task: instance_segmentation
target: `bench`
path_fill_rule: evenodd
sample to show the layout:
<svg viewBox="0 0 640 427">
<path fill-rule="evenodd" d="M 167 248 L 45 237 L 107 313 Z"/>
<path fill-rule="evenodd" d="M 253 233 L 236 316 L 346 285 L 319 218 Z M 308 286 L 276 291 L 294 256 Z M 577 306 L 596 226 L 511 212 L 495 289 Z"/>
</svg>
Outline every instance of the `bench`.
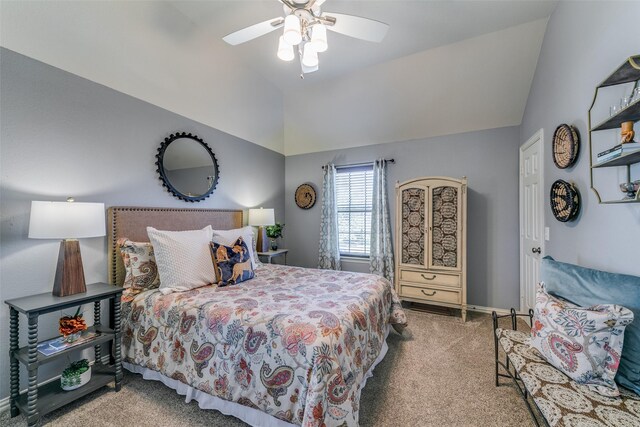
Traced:
<svg viewBox="0 0 640 427">
<path fill-rule="evenodd" d="M 577 383 L 547 362 L 536 349 L 529 346 L 530 330 L 518 331 L 518 317 L 528 318 L 529 326 L 533 323 L 533 310 L 526 314 L 519 314 L 511 308 L 511 314 L 500 316 L 494 311 L 492 315 L 493 321 L 495 352 L 495 385 L 500 386 L 500 377 L 510 378 L 523 399 L 535 425 L 540 426 L 560 427 L 623 426 L 636 427 L 640 426 L 640 396 L 619 386 L 621 396 L 614 398 L 602 396 L 592 391 L 587 387 Z M 502 318 L 511 318 L 511 328 L 501 328 L 498 321 Z M 500 359 L 500 347 L 504 353 L 504 359 Z"/>
</svg>

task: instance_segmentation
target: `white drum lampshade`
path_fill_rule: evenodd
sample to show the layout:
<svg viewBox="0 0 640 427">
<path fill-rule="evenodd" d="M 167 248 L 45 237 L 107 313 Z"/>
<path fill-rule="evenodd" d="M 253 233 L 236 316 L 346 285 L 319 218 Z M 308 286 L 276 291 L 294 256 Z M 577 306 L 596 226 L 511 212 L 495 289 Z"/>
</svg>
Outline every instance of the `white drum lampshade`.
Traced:
<svg viewBox="0 0 640 427">
<path fill-rule="evenodd" d="M 249 209 L 249 225 L 259 227 L 257 242 L 257 248 L 258 252 L 267 252 L 269 249 L 268 241 L 264 227 L 265 226 L 270 226 L 275 224 L 275 220 L 274 209 L 268 209 L 261 208 L 257 209 Z"/>
<path fill-rule="evenodd" d="M 78 238 L 103 237 L 106 233 L 104 203 L 96 203 L 32 201 L 29 228 L 29 238 L 38 239 L 62 239 L 53 290 L 54 296 L 64 296 L 87 292 Z"/>
</svg>

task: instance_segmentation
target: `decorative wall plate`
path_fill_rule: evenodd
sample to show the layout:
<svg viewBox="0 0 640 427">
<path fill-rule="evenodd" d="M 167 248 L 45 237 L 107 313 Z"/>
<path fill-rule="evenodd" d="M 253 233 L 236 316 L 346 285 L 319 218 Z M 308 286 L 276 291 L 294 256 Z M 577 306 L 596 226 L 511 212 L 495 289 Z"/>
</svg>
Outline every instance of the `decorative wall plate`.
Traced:
<svg viewBox="0 0 640 427">
<path fill-rule="evenodd" d="M 556 219 L 561 222 L 567 222 L 575 219 L 580 209 L 580 199 L 579 194 L 574 185 L 562 180 L 557 180 L 552 184 L 550 194 L 550 203 L 553 214 Z"/>
<path fill-rule="evenodd" d="M 301 185 L 296 189 L 295 196 L 295 201 L 298 207 L 305 209 L 309 209 L 315 205 L 316 199 L 316 192 L 311 184 L 306 183 Z"/>
<path fill-rule="evenodd" d="M 579 138 L 575 127 L 566 124 L 562 124 L 556 128 L 553 138 L 553 161 L 558 168 L 563 169 L 567 168 L 573 165 L 577 159 L 579 152 Z"/>
</svg>

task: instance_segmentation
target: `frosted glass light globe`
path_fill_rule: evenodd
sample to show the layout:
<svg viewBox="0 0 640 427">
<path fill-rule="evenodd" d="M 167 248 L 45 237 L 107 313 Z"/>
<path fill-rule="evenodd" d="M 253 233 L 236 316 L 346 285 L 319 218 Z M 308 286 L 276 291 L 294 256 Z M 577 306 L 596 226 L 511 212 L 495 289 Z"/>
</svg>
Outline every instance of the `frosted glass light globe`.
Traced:
<svg viewBox="0 0 640 427">
<path fill-rule="evenodd" d="M 278 58 L 284 61 L 290 61 L 294 59 L 295 55 L 294 51 L 293 46 L 289 44 L 284 40 L 284 36 L 280 36 L 279 41 L 277 53 Z"/>
<path fill-rule="evenodd" d="M 284 25 L 284 31 L 283 35 L 284 39 L 288 44 L 292 46 L 297 45 L 302 41 L 301 26 L 300 20 L 297 16 L 293 15 L 289 15 L 285 18 Z"/>
</svg>

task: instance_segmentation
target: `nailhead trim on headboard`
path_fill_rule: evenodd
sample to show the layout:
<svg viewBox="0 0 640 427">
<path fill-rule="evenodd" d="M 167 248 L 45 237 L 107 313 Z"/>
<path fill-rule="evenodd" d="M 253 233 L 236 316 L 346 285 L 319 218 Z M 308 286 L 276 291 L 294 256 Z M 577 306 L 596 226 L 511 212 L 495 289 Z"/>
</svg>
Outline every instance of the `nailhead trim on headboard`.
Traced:
<svg viewBox="0 0 640 427">
<path fill-rule="evenodd" d="M 163 214 L 162 220 L 168 224 L 179 224 L 184 222 L 184 218 L 181 214 L 189 214 L 202 213 L 202 215 L 194 218 L 199 221 L 193 227 L 185 223 L 186 228 L 177 228 L 185 230 L 210 224 L 216 228 L 221 228 L 215 224 L 225 223 L 230 228 L 240 228 L 243 224 L 243 210 L 209 209 L 168 208 L 146 207 L 116 207 L 108 208 L 108 218 L 109 224 L 108 241 L 108 279 L 109 283 L 121 286 L 124 279 L 124 270 L 118 247 L 117 242 L 120 237 L 132 237 L 130 236 L 119 236 L 119 225 L 127 219 L 122 219 L 122 216 L 129 216 L 138 218 L 146 213 L 166 213 L 166 218 Z M 146 236 L 146 225 L 144 225 L 144 230 L 138 229 L 137 232 Z M 155 227 L 158 224 L 147 224 Z M 168 227 L 171 229 L 177 229 L 174 227 Z M 144 241 L 148 241 L 147 237 Z"/>
</svg>

